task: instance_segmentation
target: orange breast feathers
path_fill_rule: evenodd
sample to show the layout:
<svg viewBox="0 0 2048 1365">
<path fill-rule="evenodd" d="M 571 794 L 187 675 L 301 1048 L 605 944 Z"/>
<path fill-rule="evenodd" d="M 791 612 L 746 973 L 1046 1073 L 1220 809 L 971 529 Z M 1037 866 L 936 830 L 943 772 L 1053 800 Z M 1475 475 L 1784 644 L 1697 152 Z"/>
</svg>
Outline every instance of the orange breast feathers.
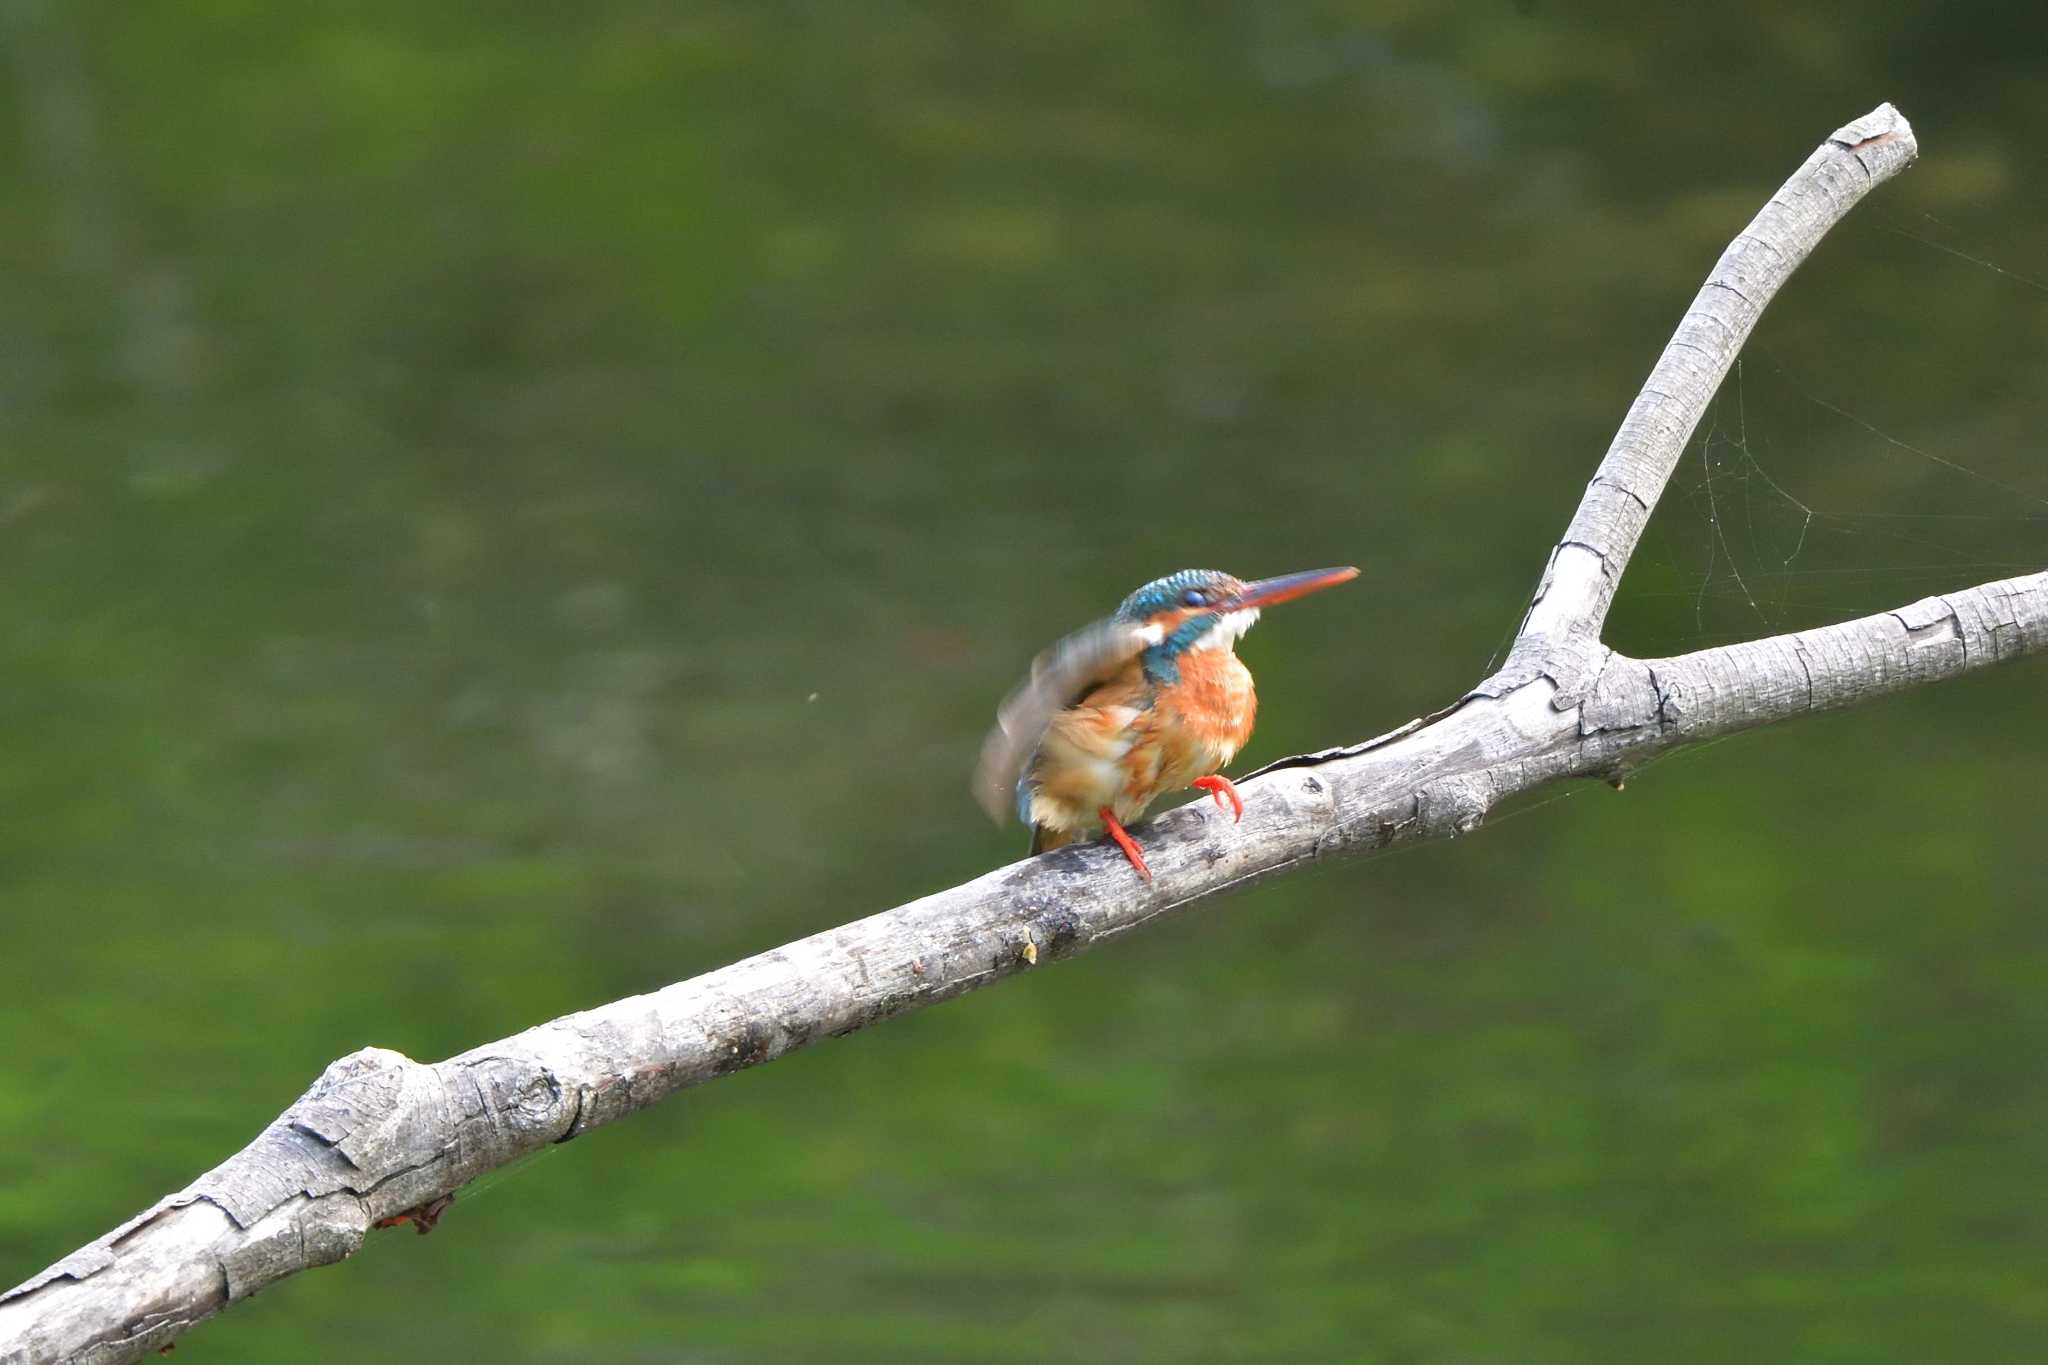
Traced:
<svg viewBox="0 0 2048 1365">
<path fill-rule="evenodd" d="M 1171 774 L 1175 786 L 1225 767 L 1248 740 L 1254 728 L 1257 700 L 1251 673 L 1230 649 L 1196 648 L 1178 658 L 1179 682 L 1160 688 L 1156 707 L 1167 714 L 1160 717 L 1162 731 L 1172 732 L 1168 747 L 1187 751 L 1181 763 L 1168 762 L 1175 768 L 1188 767 L 1185 779 L 1178 770 Z"/>
</svg>

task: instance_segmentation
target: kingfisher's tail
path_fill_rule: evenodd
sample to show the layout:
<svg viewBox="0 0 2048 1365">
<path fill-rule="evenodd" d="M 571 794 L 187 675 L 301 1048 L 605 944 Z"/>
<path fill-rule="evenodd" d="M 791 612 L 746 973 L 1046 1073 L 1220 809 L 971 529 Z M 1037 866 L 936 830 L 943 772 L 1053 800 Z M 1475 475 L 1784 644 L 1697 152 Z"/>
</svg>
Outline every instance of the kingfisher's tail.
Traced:
<svg viewBox="0 0 2048 1365">
<path fill-rule="evenodd" d="M 1035 856 L 1043 852 L 1062 847 L 1074 842 L 1078 836 L 1074 831 L 1062 831 L 1043 825 L 1034 825 L 1029 855 Z"/>
</svg>

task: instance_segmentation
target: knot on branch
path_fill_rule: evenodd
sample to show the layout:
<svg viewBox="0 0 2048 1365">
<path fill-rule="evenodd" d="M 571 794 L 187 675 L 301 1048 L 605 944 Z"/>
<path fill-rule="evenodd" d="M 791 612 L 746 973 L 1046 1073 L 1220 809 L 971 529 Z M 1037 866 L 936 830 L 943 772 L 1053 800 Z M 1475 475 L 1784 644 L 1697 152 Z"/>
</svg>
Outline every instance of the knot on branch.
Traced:
<svg viewBox="0 0 2048 1365">
<path fill-rule="evenodd" d="M 322 1142 L 373 1183 L 407 1162 L 407 1154 L 435 1144 L 436 1131 L 449 1126 L 445 1095 L 436 1071 L 394 1051 L 370 1046 L 331 1063 L 314 1084 L 282 1118 L 291 1127 Z"/>
<path fill-rule="evenodd" d="M 306 1092 L 246 1147 L 167 1202 L 176 1205 L 202 1201 L 219 1208 L 243 1234 L 221 1256 L 231 1298 L 240 1298 L 292 1269 L 344 1258 L 358 1248 L 376 1212 L 394 1211 L 419 1203 L 453 1144 L 456 1123 L 437 1071 L 387 1049 L 366 1048 L 332 1063 Z"/>
<path fill-rule="evenodd" d="M 218 1258 L 231 1302 L 302 1268 L 341 1260 L 358 1250 L 376 1214 L 417 1205 L 446 1175 L 441 1169 L 454 1146 L 457 1120 L 437 1070 L 388 1049 L 364 1048 L 329 1065 L 311 1087 L 250 1145 L 194 1183 L 178 1201 L 203 1200 L 223 1210 L 244 1235 L 223 1240 Z"/>
</svg>

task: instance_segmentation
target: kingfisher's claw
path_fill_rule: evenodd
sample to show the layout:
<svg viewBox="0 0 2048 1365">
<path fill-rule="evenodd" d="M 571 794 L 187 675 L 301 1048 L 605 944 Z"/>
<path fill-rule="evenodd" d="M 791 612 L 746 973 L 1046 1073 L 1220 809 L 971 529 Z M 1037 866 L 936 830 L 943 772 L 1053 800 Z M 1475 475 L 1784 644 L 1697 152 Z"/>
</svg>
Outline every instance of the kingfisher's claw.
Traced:
<svg viewBox="0 0 2048 1365">
<path fill-rule="evenodd" d="M 1228 778 L 1218 774 L 1199 778 L 1189 785 L 1193 788 L 1205 790 L 1209 793 L 1219 809 L 1232 809 L 1233 823 L 1241 821 L 1244 807 L 1241 797 L 1234 785 Z"/>
<path fill-rule="evenodd" d="M 1142 879 L 1148 882 L 1153 881 L 1153 876 L 1136 842 L 1128 833 L 1109 807 L 1103 807 L 1097 813 L 1105 827 L 1105 831 L 1119 847 Z"/>
</svg>

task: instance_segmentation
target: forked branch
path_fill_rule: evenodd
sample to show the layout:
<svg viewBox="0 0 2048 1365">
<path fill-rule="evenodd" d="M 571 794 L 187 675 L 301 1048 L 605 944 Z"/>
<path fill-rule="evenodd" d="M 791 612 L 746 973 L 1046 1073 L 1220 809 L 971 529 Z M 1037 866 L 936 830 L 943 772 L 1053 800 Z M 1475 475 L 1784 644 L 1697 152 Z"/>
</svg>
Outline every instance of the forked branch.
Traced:
<svg viewBox="0 0 2048 1365">
<path fill-rule="evenodd" d="M 0 1362 L 131 1361 L 167 1344 L 196 1322 L 288 1275 L 353 1254 L 378 1222 L 439 1209 L 465 1183 L 528 1152 L 623 1117 L 678 1090 L 1066 957 L 1187 905 L 1301 865 L 1471 831 L 1499 801 L 1561 778 L 1610 777 L 1676 747 L 2048 650 L 2048 573 L 1982 585 L 1838 625 L 1662 660 L 1635 660 L 1606 649 L 1597 636 L 1621 573 L 1677 459 L 1760 311 L 1813 246 L 1863 194 L 1910 163 L 1917 151 L 1907 121 L 1886 105 L 1834 134 L 1805 162 L 1722 257 L 1627 416 L 1548 568 L 1506 666 L 1446 710 L 1374 741 L 1284 761 L 1241 785 L 1248 802 L 1242 825 L 1217 829 L 1204 801 L 1168 813 L 1141 830 L 1156 881 L 1142 883 L 1108 844 L 1069 847 L 655 992 L 564 1017 L 434 1065 L 369 1048 L 336 1062 L 248 1147 L 186 1188 L 0 1297 Z"/>
<path fill-rule="evenodd" d="M 1726 248 L 1686 312 L 1625 416 L 1564 535 L 1555 548 L 1521 635 L 1528 640 L 1579 634 L 1597 636 L 1625 568 L 1674 467 L 1768 302 L 1829 231 L 1865 194 L 1911 164 L 1918 152 L 1910 124 L 1888 103 L 1837 131 L 1823 142 Z"/>
</svg>

